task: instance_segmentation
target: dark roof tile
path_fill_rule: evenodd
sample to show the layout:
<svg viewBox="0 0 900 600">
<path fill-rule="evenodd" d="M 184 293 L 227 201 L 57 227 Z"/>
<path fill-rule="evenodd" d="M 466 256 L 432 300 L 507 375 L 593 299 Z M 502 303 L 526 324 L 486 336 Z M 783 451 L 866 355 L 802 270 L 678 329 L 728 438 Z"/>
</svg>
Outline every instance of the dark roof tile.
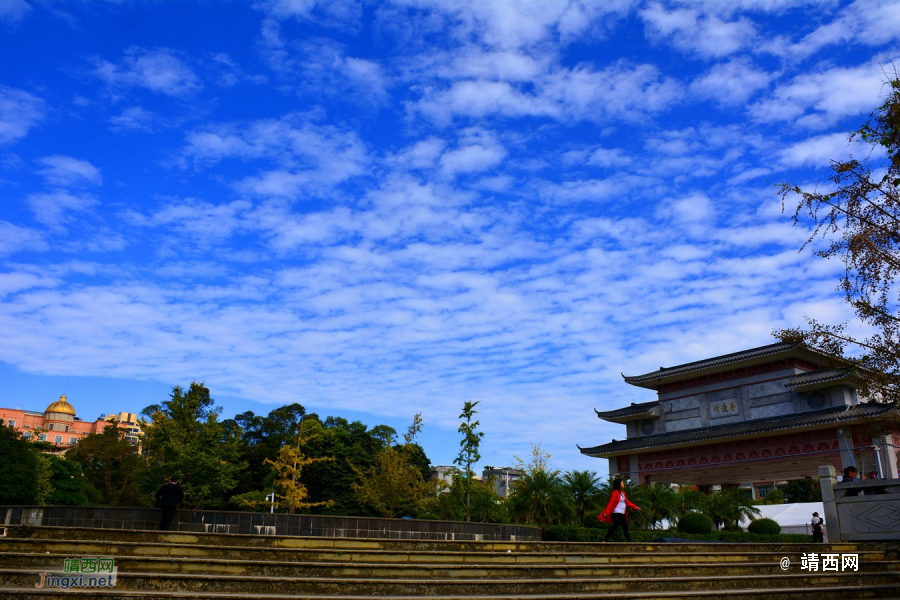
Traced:
<svg viewBox="0 0 900 600">
<path fill-rule="evenodd" d="M 579 448 L 582 454 L 600 457 L 673 445 L 706 443 L 721 439 L 819 425 L 879 417 L 897 409 L 892 404 L 871 403 L 843 406 L 801 413 L 793 416 L 781 416 L 708 427 L 665 433 L 613 442 L 590 448 Z"/>
<path fill-rule="evenodd" d="M 659 405 L 657 400 L 634 404 L 626 407 L 610 411 L 600 412 L 595 409 L 595 412 L 599 418 L 606 420 L 613 420 L 626 418 L 650 413 Z"/>
<path fill-rule="evenodd" d="M 640 376 L 623 376 L 627 383 L 635 385 L 673 376 L 711 368 L 790 351 L 797 347 L 797 344 L 781 343 L 776 343 L 735 353 L 715 357 L 668 368 L 662 367 L 658 370 Z"/>
</svg>

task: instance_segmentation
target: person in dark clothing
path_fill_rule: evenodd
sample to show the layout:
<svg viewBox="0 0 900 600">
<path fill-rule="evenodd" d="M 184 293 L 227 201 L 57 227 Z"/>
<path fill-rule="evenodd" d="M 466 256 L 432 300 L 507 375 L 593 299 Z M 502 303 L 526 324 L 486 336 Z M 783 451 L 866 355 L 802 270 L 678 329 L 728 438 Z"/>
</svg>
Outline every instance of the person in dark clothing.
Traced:
<svg viewBox="0 0 900 600">
<path fill-rule="evenodd" d="M 630 508 L 641 512 L 639 507 L 626 498 L 624 486 L 624 481 L 620 479 L 614 479 L 612 486 L 612 491 L 609 502 L 606 508 L 597 518 L 602 522 L 613 524 L 602 541 L 606 542 L 617 528 L 621 527 L 626 541 L 631 542 L 628 526 L 627 509 Z"/>
<path fill-rule="evenodd" d="M 824 522 L 816 511 L 812 514 L 811 527 L 812 525 L 813 543 L 824 543 Z"/>
<path fill-rule="evenodd" d="M 843 474 L 843 478 L 841 483 L 854 482 L 858 481 L 858 471 L 854 466 L 849 466 L 844 469 Z M 852 490 L 846 490 L 844 494 L 845 497 L 854 497 L 859 495 L 860 491 L 851 489 Z"/>
<path fill-rule="evenodd" d="M 184 494 L 182 488 L 179 486 L 176 478 L 172 477 L 169 482 L 160 488 L 155 495 L 158 507 L 162 510 L 159 529 L 167 531 L 174 517 L 176 508 L 183 498 Z"/>
</svg>

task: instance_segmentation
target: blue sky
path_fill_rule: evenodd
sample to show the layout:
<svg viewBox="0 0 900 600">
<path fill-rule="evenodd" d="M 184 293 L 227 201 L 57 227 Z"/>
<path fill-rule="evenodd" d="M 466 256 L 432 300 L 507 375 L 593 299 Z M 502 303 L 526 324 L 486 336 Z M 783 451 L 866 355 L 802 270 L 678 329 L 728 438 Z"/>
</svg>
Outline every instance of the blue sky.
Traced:
<svg viewBox="0 0 900 600">
<path fill-rule="evenodd" d="M 834 287 L 840 267 L 797 252 L 808 233 L 783 214 L 775 183 L 785 180 L 826 189 L 828 160 L 848 155 L 847 135 L 876 107 L 890 63 L 899 59 L 900 3 L 871 1 L 521 2 L 460 1 L 334 2 L 297 1 L 216 2 L 0 0 L 0 209 L 0 406 L 41 410 L 65 391 L 83 419 L 114 411 L 136 411 L 164 399 L 173 385 L 204 379 L 227 416 L 298 401 L 312 411 L 405 428 L 417 411 L 424 416 L 423 446 L 434 464 L 450 464 L 457 452 L 458 413 L 465 400 L 480 400 L 483 464 L 507 465 L 539 442 L 557 468 L 606 470 L 606 462 L 581 457 L 576 449 L 624 437 L 624 428 L 597 420 L 593 411 L 653 399 L 653 393 L 624 385 L 620 373 L 630 375 L 768 343 L 775 328 L 802 324 L 804 315 L 835 322 L 851 317 Z"/>
</svg>

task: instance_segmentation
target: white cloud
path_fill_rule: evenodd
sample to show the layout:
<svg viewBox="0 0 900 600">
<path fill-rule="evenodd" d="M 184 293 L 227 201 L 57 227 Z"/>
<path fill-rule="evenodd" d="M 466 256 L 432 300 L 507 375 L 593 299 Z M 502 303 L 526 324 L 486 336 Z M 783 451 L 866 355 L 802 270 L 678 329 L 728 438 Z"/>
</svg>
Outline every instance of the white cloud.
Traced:
<svg viewBox="0 0 900 600">
<path fill-rule="evenodd" d="M 748 61 L 744 59 L 736 59 L 723 63 L 717 63 L 703 76 L 693 81 L 690 85 L 690 92 L 702 98 L 709 98 L 717 101 L 724 105 L 733 105 L 744 104 L 758 91 L 767 87 L 773 75 L 755 67 Z"/>
<path fill-rule="evenodd" d="M 0 255 L 8 255 L 20 252 L 39 252 L 46 251 L 48 247 L 41 232 L 5 221 L 0 221 Z"/>
<path fill-rule="evenodd" d="M 183 96 L 193 94 L 200 89 L 201 85 L 196 75 L 173 50 L 165 48 L 151 49 L 134 47 L 127 50 L 121 63 L 115 64 L 96 58 L 93 74 L 113 88 L 141 87 L 157 93 L 172 96 Z"/>
<path fill-rule="evenodd" d="M 312 0 L 262 0 L 254 4 L 256 8 L 261 9 L 275 19 L 298 19 L 314 22 L 318 24 L 341 29 L 348 28 L 354 29 L 358 27 L 363 7 L 360 3 L 350 0 L 330 0 L 326 1 Z"/>
<path fill-rule="evenodd" d="M 857 0 L 848 6 L 842 7 L 836 18 L 822 24 L 795 43 L 779 39 L 768 46 L 771 51 L 790 60 L 798 60 L 809 56 L 829 46 L 851 44 L 877 46 L 890 43 L 900 39 L 900 6 L 896 2 L 884 1 Z"/>
<path fill-rule="evenodd" d="M 678 83 L 664 76 L 652 65 L 633 65 L 618 63 L 598 71 L 585 64 L 571 69 L 557 69 L 531 82 L 532 91 L 525 91 L 506 81 L 464 81 L 453 83 L 448 89 L 426 88 L 423 97 L 416 105 L 417 109 L 441 124 L 446 124 L 455 117 L 485 118 L 494 116 L 508 118 L 528 116 L 564 120 L 588 120 L 600 122 L 621 119 L 633 120 L 665 110 L 680 98 L 682 91 Z"/>
<path fill-rule="evenodd" d="M 771 96 L 752 105 L 749 110 L 755 118 L 762 121 L 790 121 L 807 128 L 821 129 L 834 124 L 841 118 L 871 111 L 876 107 L 882 90 L 884 74 L 879 60 L 854 67 L 835 67 L 820 72 L 799 75 L 788 83 L 777 86 Z"/>
<path fill-rule="evenodd" d="M 155 130 L 161 120 L 159 116 L 141 107 L 134 106 L 125 109 L 117 115 L 110 118 L 110 123 L 113 129 L 118 130 L 129 130 L 151 132 Z"/>
<path fill-rule="evenodd" d="M 96 199 L 89 195 L 76 195 L 63 191 L 54 191 L 54 192 L 30 194 L 26 198 L 26 202 L 38 221 L 53 228 L 62 227 L 70 218 L 72 213 L 84 212 L 98 203 Z"/>
<path fill-rule="evenodd" d="M 714 204 L 706 194 L 695 192 L 683 197 L 666 199 L 659 205 L 656 211 L 657 217 L 667 224 L 682 227 L 691 234 L 706 236 L 715 223 L 716 215 Z"/>
<path fill-rule="evenodd" d="M 262 159 L 274 161 L 278 168 L 262 170 L 235 183 L 241 192 L 262 196 L 294 197 L 305 191 L 320 190 L 361 174 L 369 159 L 365 145 L 356 133 L 330 125 L 322 126 L 315 124 L 302 115 L 289 115 L 279 120 L 263 120 L 240 124 L 228 124 L 189 133 L 180 163 L 184 166 L 192 164 L 197 168 L 208 168 L 223 160 L 232 159 L 251 161 Z"/>
<path fill-rule="evenodd" d="M 850 153 L 851 147 L 848 141 L 849 135 L 845 133 L 834 133 L 814 137 L 794 143 L 779 152 L 779 163 L 788 167 L 805 166 L 816 166 L 823 167 L 829 165 L 832 160 L 839 160 L 845 157 Z"/>
<path fill-rule="evenodd" d="M 457 149 L 444 152 L 440 159 L 440 165 L 443 173 L 451 177 L 461 173 L 481 172 L 493 168 L 503 160 L 507 153 L 505 149 L 495 140 L 493 136 L 485 132 L 471 130 L 464 132 Z"/>
<path fill-rule="evenodd" d="M 639 12 L 647 27 L 649 37 L 664 40 L 671 40 L 675 47 L 685 52 L 705 58 L 719 58 L 732 55 L 750 45 L 757 37 L 756 28 L 750 20 L 742 18 L 732 21 L 725 21 L 713 14 L 704 14 L 699 10 L 690 8 L 669 10 L 662 4 L 652 4 Z"/>
<path fill-rule="evenodd" d="M 41 99 L 22 90 L 0 86 L 0 144 L 8 144 L 16 141 L 26 136 L 29 130 L 35 126 L 43 117 L 45 112 L 44 103 Z"/>
<path fill-rule="evenodd" d="M 102 184 L 102 177 L 100 171 L 89 162 L 71 157 L 58 155 L 41 158 L 37 162 L 43 166 L 38 171 L 45 179 L 49 185 L 67 187 L 87 184 L 96 186 Z"/>
<path fill-rule="evenodd" d="M 436 4 L 425 0 L 407 0 L 398 4 L 433 11 L 442 17 L 441 27 L 449 30 L 454 39 L 462 42 L 477 40 L 493 48 L 506 49 L 533 47 L 543 44 L 556 37 L 564 44 L 569 44 L 588 34 L 599 35 L 603 32 L 594 25 L 601 19 L 616 19 L 628 13 L 629 3 L 624 1 L 593 2 L 580 0 L 547 0 L 540 2 L 515 3 L 511 2 L 485 2 L 477 0 L 453 0 Z"/>
<path fill-rule="evenodd" d="M 32 8 L 25 0 L 3 0 L 0 4 L 0 20 L 12 26 L 17 26 L 25 17 Z"/>
</svg>

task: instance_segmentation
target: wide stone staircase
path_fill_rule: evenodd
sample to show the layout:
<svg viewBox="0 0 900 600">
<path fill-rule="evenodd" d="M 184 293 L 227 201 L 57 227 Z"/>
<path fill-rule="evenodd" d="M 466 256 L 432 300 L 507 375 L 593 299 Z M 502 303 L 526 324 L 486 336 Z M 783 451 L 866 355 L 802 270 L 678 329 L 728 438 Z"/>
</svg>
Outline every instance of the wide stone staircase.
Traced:
<svg viewBox="0 0 900 600">
<path fill-rule="evenodd" d="M 832 598 L 900 598 L 900 551 L 894 543 L 809 545 L 788 544 L 658 543 L 446 542 L 259 536 L 40 527 L 6 529 L 6 537 L 0 537 L 0 598 L 35 599 L 93 598 L 102 599 L 222 599 L 255 598 L 272 600 L 386 598 L 476 599 L 703 598 L 827 599 Z M 114 587 L 35 588 L 42 576 L 74 577 L 71 558 L 113 557 L 117 575 Z M 844 565 L 843 556 L 857 555 L 857 569 Z"/>
</svg>

